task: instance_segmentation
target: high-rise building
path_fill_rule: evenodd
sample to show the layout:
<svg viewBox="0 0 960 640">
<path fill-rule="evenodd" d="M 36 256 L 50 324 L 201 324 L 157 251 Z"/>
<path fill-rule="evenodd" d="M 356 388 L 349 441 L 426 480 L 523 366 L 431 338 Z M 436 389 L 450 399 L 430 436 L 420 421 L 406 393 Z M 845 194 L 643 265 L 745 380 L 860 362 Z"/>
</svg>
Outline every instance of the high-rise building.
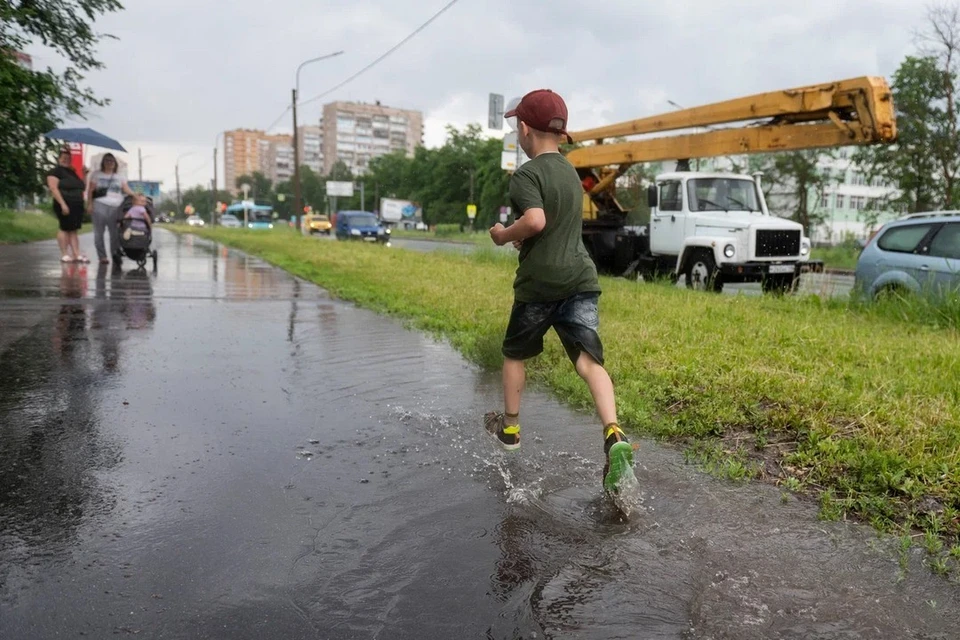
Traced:
<svg viewBox="0 0 960 640">
<path fill-rule="evenodd" d="M 290 180 L 293 174 L 293 155 L 292 136 L 285 134 L 278 134 L 274 135 L 264 135 L 260 140 L 260 166 L 259 171 L 269 178 L 274 185 Z"/>
<path fill-rule="evenodd" d="M 292 134 L 268 134 L 260 130 L 238 129 L 225 132 L 225 176 L 227 189 L 240 193 L 235 181 L 239 176 L 251 174 L 257 170 L 270 179 L 274 185 L 291 180 L 293 176 L 294 160 Z M 319 174 L 323 172 L 322 151 L 322 131 L 320 126 L 305 125 L 298 127 L 298 142 L 301 166 L 306 165 Z"/>
<path fill-rule="evenodd" d="M 321 126 L 304 125 L 299 127 L 297 139 L 298 147 L 299 159 L 301 166 L 308 166 L 315 174 L 322 175 L 324 171 L 322 143 L 323 145 L 323 132 Z"/>
<path fill-rule="evenodd" d="M 322 149 L 324 173 L 328 175 L 335 161 L 343 161 L 356 176 L 366 172 L 370 159 L 402 149 L 408 156 L 412 156 L 416 147 L 423 144 L 423 117 L 421 112 L 387 107 L 378 103 L 372 104 L 348 102 L 335 102 L 323 106 L 323 130 Z"/>
<path fill-rule="evenodd" d="M 224 161 L 225 189 L 235 193 L 241 193 L 235 181 L 239 176 L 248 175 L 261 170 L 261 156 L 262 148 L 261 141 L 266 135 L 263 131 L 247 129 L 238 129 L 224 132 Z"/>
</svg>

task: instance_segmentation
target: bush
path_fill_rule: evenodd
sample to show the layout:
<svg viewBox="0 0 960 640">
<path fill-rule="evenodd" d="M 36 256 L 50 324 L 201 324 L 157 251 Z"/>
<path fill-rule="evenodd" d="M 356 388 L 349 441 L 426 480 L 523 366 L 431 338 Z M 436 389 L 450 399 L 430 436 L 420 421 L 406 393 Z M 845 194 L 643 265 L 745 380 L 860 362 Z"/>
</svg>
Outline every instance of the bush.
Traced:
<svg viewBox="0 0 960 640">
<path fill-rule="evenodd" d="M 437 224 L 435 230 L 435 235 L 438 237 L 451 237 L 461 233 L 461 226 L 457 224 Z"/>
</svg>

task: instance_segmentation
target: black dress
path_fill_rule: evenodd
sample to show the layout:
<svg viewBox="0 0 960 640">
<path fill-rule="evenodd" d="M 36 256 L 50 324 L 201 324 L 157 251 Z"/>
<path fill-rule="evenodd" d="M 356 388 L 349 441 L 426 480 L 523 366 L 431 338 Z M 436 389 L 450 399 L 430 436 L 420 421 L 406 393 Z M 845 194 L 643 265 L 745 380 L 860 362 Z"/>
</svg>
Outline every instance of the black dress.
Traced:
<svg viewBox="0 0 960 640">
<path fill-rule="evenodd" d="M 72 167 L 57 165 L 46 175 L 55 177 L 59 179 L 58 187 L 63 199 L 68 206 L 69 210 L 65 215 L 59 203 L 54 200 L 54 210 L 59 223 L 59 228 L 63 231 L 76 231 L 80 229 L 84 212 L 84 203 L 83 196 L 85 185 L 82 179 L 78 177 Z"/>
</svg>

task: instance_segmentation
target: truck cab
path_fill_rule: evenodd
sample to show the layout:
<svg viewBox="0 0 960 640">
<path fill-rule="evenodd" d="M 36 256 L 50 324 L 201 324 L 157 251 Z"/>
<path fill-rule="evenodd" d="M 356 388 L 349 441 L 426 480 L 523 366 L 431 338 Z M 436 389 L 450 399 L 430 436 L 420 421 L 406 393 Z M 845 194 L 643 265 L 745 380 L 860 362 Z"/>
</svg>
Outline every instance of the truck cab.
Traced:
<svg viewBox="0 0 960 640">
<path fill-rule="evenodd" d="M 809 258 L 811 245 L 800 224 L 769 214 L 761 187 L 759 174 L 753 177 L 730 173 L 676 172 L 658 175 L 647 193 L 652 215 L 649 226 L 649 252 L 653 263 L 661 270 L 669 270 L 677 277 L 684 276 L 689 288 L 719 291 L 726 282 L 762 282 L 765 290 L 791 290 Z"/>
</svg>

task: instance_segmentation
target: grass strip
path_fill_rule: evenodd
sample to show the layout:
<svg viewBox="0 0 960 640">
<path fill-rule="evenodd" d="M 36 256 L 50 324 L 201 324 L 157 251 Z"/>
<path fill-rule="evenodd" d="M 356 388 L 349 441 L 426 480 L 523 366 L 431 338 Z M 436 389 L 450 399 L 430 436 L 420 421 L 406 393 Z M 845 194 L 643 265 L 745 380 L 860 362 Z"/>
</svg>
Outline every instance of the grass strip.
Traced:
<svg viewBox="0 0 960 640">
<path fill-rule="evenodd" d="M 816 298 L 705 295 L 673 287 L 603 278 L 601 329 L 608 356 L 608 368 L 616 384 L 620 417 L 626 427 L 651 436 L 683 442 L 732 478 L 763 478 L 819 496 L 824 517 L 859 516 L 883 530 L 914 528 L 950 537 L 960 535 L 960 335 L 955 329 L 913 324 L 888 311 L 859 312 L 848 303 L 828 303 Z M 357 243 L 323 242 L 293 236 L 226 229 L 191 229 L 195 233 L 261 257 L 342 297 L 374 310 L 402 317 L 414 326 L 444 336 L 470 360 L 490 369 L 501 365 L 500 344 L 512 301 L 513 256 L 482 249 L 471 255 L 419 253 Z M 544 355 L 531 362 L 527 375 L 578 408 L 593 409 L 588 391 L 571 368 L 555 335 L 549 334 Z"/>
<path fill-rule="evenodd" d="M 0 208 L 0 244 L 13 244 L 55 238 L 58 230 L 58 223 L 55 217 L 50 213 L 28 212 L 17 212 Z"/>
</svg>

